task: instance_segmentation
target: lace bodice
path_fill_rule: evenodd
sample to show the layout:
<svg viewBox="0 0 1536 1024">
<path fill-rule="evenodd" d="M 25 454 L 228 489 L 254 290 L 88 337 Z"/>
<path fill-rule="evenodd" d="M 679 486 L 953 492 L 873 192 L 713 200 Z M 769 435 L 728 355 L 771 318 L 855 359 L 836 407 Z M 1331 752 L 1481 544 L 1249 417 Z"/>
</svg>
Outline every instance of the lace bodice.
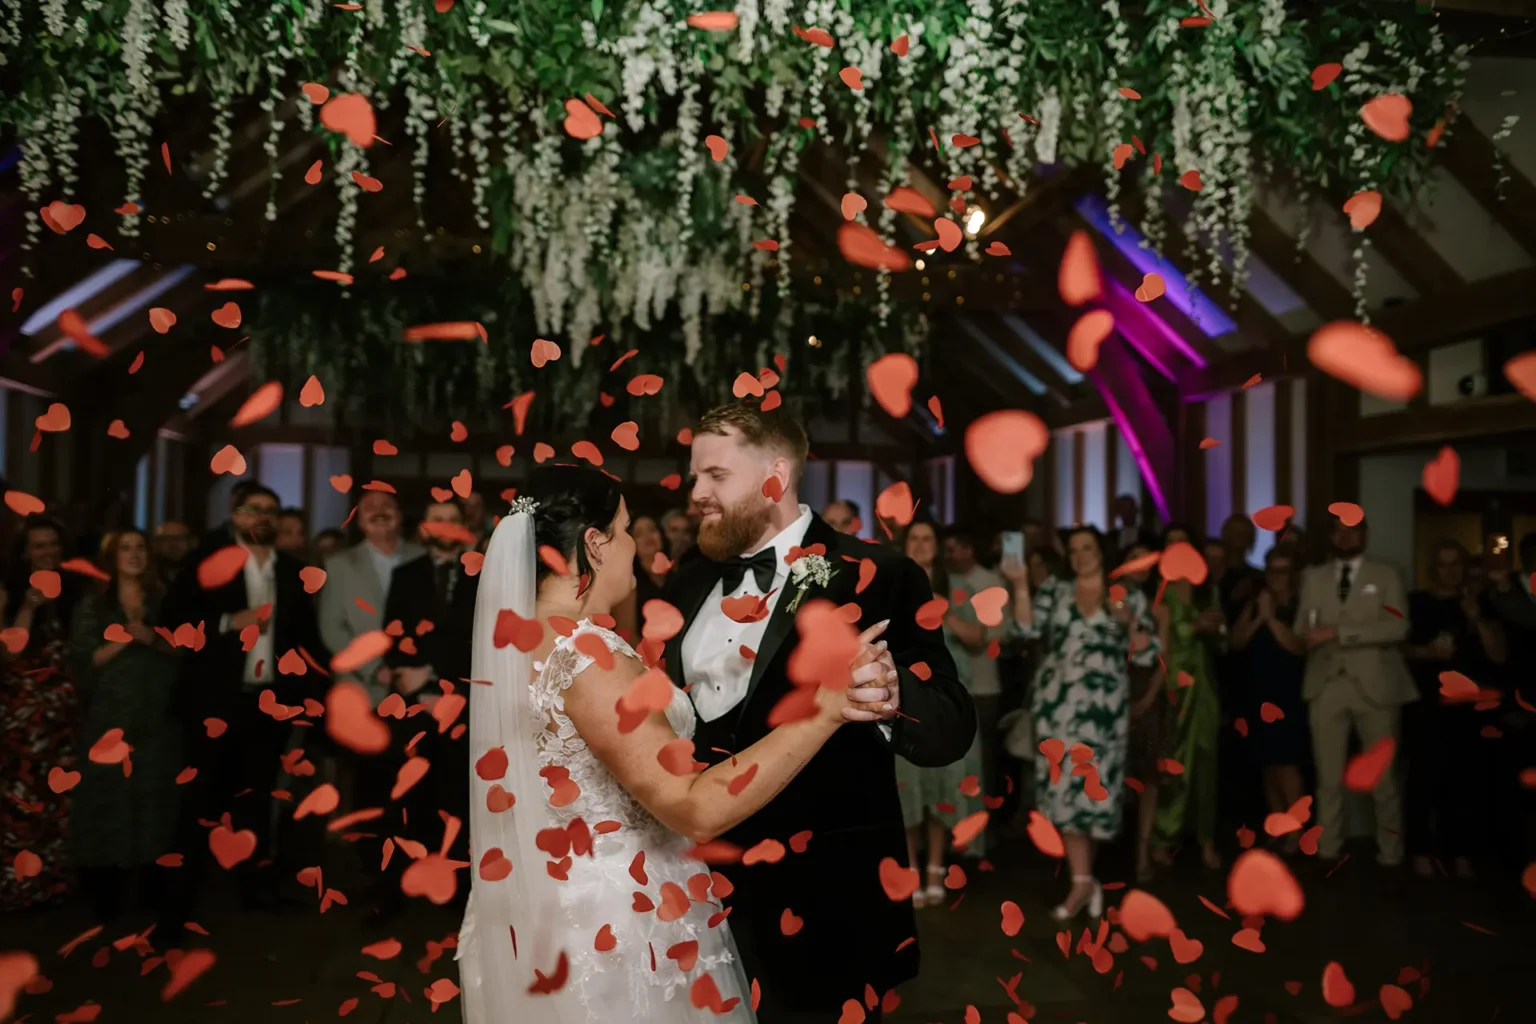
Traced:
<svg viewBox="0 0 1536 1024">
<path fill-rule="evenodd" d="M 592 642 L 581 638 L 594 637 L 614 656 L 640 660 L 631 646 L 614 632 L 583 619 L 569 637 L 561 637 L 543 663 L 536 663 L 531 684 L 534 710 L 547 716 L 554 728 L 541 731 L 538 740 L 540 767 L 560 766 L 567 769 L 580 790 L 580 797 L 563 807 L 550 809 L 559 825 L 580 817 L 590 824 L 605 821 L 618 821 L 623 827 L 660 838 L 674 838 L 616 781 L 603 763 L 593 755 L 564 711 L 564 694 L 576 677 L 595 662 L 594 655 L 580 648 Z M 682 689 L 676 689 L 665 713 L 671 727 L 680 738 L 692 739 L 697 724 L 693 705 Z"/>
</svg>

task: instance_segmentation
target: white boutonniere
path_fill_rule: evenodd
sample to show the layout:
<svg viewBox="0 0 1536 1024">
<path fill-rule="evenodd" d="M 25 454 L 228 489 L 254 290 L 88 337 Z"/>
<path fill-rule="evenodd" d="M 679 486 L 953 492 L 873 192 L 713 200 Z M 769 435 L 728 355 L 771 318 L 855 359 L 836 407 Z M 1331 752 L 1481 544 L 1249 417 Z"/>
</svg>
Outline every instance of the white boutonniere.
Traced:
<svg viewBox="0 0 1536 1024">
<path fill-rule="evenodd" d="M 787 609 L 791 613 L 795 612 L 811 587 L 826 587 L 835 573 L 824 555 L 808 551 L 798 553 L 798 557 L 794 557 L 789 566 L 791 582 L 798 589 Z"/>
</svg>

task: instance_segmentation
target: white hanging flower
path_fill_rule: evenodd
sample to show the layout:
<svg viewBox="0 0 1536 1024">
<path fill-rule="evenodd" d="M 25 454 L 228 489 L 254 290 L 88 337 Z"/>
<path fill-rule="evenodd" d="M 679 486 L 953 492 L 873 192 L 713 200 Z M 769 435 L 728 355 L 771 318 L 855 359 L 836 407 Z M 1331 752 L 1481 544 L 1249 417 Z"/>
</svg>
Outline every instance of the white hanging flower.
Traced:
<svg viewBox="0 0 1536 1024">
<path fill-rule="evenodd" d="M 188 0 L 166 0 L 164 5 L 167 36 L 177 51 L 184 51 L 191 42 L 191 30 L 188 6 Z"/>
<path fill-rule="evenodd" d="M 50 33 L 56 36 L 62 36 L 66 28 L 71 5 L 68 0 L 43 0 L 42 7 L 44 22 Z M 19 33 L 16 40 L 19 41 Z"/>
</svg>

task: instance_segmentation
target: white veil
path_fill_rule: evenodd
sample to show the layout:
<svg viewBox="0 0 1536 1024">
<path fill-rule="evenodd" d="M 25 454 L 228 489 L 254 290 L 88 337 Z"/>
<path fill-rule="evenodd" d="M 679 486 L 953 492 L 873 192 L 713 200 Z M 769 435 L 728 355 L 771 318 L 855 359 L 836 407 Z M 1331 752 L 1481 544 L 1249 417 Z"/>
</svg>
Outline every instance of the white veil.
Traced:
<svg viewBox="0 0 1536 1024">
<path fill-rule="evenodd" d="M 471 894 L 459 939 L 458 953 L 466 1024 L 585 1024 L 587 1018 L 570 984 L 551 994 L 529 994 L 537 970 L 552 976 L 567 937 L 555 882 L 545 868 L 546 857 L 534 845 L 539 830 L 553 826 L 541 777 L 535 736 L 546 726 L 534 709 L 530 687 L 532 658 L 510 643 L 498 649 L 493 641 L 499 612 L 507 608 L 524 618 L 534 618 L 537 562 L 533 517 L 524 510 L 503 517 L 494 532 L 481 570 L 475 614 L 472 655 L 472 678 L 492 684 L 475 686 L 469 715 Z M 505 777 L 492 783 L 477 776 L 474 763 L 496 746 L 505 750 L 508 766 Z M 480 860 L 491 848 L 499 848 L 513 866 L 509 876 L 491 883 L 480 878 Z M 516 801 L 512 809 L 492 814 L 486 802 L 491 785 L 500 784 Z"/>
</svg>

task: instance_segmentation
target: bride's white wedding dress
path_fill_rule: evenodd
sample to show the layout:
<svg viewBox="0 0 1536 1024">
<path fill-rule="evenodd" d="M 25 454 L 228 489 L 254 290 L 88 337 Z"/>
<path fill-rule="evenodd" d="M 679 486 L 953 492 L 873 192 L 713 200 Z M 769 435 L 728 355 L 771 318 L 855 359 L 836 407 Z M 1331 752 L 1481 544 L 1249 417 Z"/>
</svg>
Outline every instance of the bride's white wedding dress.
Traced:
<svg viewBox="0 0 1536 1024">
<path fill-rule="evenodd" d="M 613 657 L 638 658 L 632 648 L 613 632 L 583 620 L 570 637 L 560 637 L 543 665 L 533 665 L 510 644 L 496 649 L 490 641 L 500 607 L 532 618 L 532 525 L 526 514 L 504 518 L 488 553 L 477 608 L 474 676 L 492 685 L 475 687 L 471 700 L 471 763 L 499 746 L 507 753 L 507 774 L 496 778 L 498 764 L 471 774 L 471 897 L 458 941 L 466 1024 L 593 1024 L 628 1021 L 661 1024 L 751 1024 L 750 991 L 723 916 L 724 880 L 701 862 L 685 858 L 691 842 L 665 828 L 630 795 L 586 745 L 564 712 L 564 692 L 594 658 L 576 647 L 579 637 L 596 637 Z M 697 720 L 688 696 L 676 689 L 665 714 L 679 737 L 692 738 Z M 516 800 L 510 809 L 498 810 L 496 786 Z M 506 874 L 493 848 L 512 863 Z"/>
</svg>

